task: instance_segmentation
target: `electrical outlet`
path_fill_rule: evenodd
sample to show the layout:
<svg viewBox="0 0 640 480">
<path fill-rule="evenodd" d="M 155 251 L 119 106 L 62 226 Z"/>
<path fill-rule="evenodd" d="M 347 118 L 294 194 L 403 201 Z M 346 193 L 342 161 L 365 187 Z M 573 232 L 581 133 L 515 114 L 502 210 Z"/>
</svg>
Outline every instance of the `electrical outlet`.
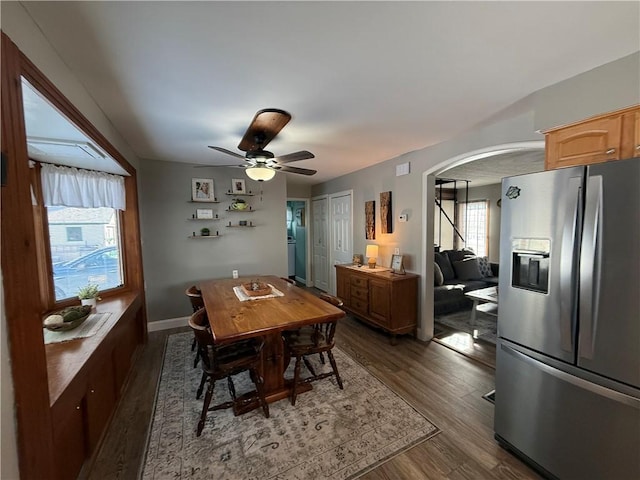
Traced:
<svg viewBox="0 0 640 480">
<path fill-rule="evenodd" d="M 238 278 L 238 270 L 233 270 L 232 273 L 233 278 L 236 279 Z"/>
<path fill-rule="evenodd" d="M 399 248 L 394 248 L 394 255 L 399 255 L 400 253 L 400 252 Z"/>
</svg>

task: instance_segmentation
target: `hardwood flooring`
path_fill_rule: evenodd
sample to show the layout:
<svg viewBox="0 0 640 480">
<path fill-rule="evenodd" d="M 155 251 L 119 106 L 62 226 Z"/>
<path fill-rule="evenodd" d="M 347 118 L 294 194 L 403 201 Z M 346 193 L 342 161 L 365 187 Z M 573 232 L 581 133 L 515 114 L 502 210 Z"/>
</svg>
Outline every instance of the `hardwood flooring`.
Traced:
<svg viewBox="0 0 640 480">
<path fill-rule="evenodd" d="M 407 336 L 399 336 L 397 346 L 391 346 L 387 335 L 349 317 L 340 323 L 336 336 L 337 345 L 354 358 L 438 426 L 443 431 L 431 439 L 390 460 L 362 477 L 367 480 L 395 479 L 539 479 L 538 475 L 515 457 L 498 446 L 493 437 L 493 421 L 494 405 L 481 397 L 494 388 L 494 370 L 435 342 L 424 343 Z M 124 395 L 93 463 L 81 473 L 81 478 L 92 480 L 99 479 L 136 479 L 143 459 L 166 336 L 187 329 L 183 328 L 150 333 L 148 343 L 139 354 Z"/>
<path fill-rule="evenodd" d="M 472 335 L 468 333 L 459 331 L 445 325 L 440 324 L 436 324 L 436 333 L 434 337 L 434 341 L 446 346 L 463 355 L 480 362 L 494 369 L 495 369 L 495 357 L 496 355 L 495 344 L 479 339 L 474 339 Z"/>
</svg>

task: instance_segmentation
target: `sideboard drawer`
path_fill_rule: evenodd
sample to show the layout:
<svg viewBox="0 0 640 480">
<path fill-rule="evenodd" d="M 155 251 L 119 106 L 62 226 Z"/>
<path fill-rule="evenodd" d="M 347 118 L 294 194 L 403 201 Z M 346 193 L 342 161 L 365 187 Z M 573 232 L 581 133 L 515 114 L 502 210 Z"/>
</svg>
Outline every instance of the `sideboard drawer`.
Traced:
<svg viewBox="0 0 640 480">
<path fill-rule="evenodd" d="M 351 306 L 354 310 L 358 311 L 365 314 L 368 312 L 368 303 L 365 299 L 365 301 L 356 299 L 352 299 Z"/>
<path fill-rule="evenodd" d="M 350 286 L 355 287 L 368 288 L 368 280 L 364 278 L 357 276 L 354 275 L 350 277 Z"/>
<path fill-rule="evenodd" d="M 367 288 L 363 288 L 352 286 L 350 292 L 352 298 L 360 300 L 367 302 L 368 300 L 368 290 Z"/>
</svg>

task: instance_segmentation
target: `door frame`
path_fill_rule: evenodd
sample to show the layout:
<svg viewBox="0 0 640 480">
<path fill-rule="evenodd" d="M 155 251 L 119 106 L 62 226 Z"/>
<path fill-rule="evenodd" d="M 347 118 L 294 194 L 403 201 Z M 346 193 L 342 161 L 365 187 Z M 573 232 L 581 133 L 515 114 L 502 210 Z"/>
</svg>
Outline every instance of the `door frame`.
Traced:
<svg viewBox="0 0 640 480">
<path fill-rule="evenodd" d="M 350 220 L 351 256 L 353 256 L 353 238 L 354 240 L 353 231 L 353 189 L 332 193 L 328 195 L 328 208 L 329 216 L 328 220 L 329 248 L 328 262 L 329 262 L 328 268 L 329 276 L 329 292 L 334 295 L 336 295 L 336 277 L 335 270 L 333 270 L 334 263 L 333 250 L 333 228 L 332 201 L 337 197 L 349 195 L 350 201 Z"/>
<path fill-rule="evenodd" d="M 420 273 L 423 279 L 434 279 L 434 268 L 433 264 L 434 252 L 433 244 L 434 230 L 434 206 L 436 192 L 435 183 L 435 176 L 453 167 L 499 154 L 527 150 L 544 150 L 545 144 L 544 140 L 532 140 L 495 145 L 471 151 L 449 158 L 422 172 L 422 205 L 427 207 L 423 208 L 422 231 L 422 262 Z M 433 295 L 434 291 L 433 282 L 424 282 L 420 290 L 420 303 L 421 308 L 417 330 L 417 339 L 427 341 L 434 337 L 434 302 Z"/>
<path fill-rule="evenodd" d="M 311 234 L 312 228 L 310 202 L 310 198 L 291 197 L 287 197 L 285 202 L 294 201 L 300 201 L 304 202 L 306 219 L 305 220 L 307 228 L 307 233 L 305 241 L 305 258 L 306 280 L 306 287 L 312 287 L 314 283 L 312 278 L 311 259 L 310 248 L 311 250 Z"/>
</svg>

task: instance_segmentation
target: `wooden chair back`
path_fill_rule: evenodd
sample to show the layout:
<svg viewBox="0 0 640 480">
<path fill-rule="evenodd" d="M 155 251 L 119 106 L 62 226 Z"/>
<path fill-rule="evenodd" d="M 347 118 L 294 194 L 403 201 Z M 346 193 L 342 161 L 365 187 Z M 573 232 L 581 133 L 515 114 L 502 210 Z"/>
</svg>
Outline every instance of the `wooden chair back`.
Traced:
<svg viewBox="0 0 640 480">
<path fill-rule="evenodd" d="M 190 301 L 192 306 L 193 312 L 197 312 L 200 309 L 204 307 L 204 303 L 201 292 L 194 284 L 186 290 L 185 293 L 188 297 Z"/>
</svg>

